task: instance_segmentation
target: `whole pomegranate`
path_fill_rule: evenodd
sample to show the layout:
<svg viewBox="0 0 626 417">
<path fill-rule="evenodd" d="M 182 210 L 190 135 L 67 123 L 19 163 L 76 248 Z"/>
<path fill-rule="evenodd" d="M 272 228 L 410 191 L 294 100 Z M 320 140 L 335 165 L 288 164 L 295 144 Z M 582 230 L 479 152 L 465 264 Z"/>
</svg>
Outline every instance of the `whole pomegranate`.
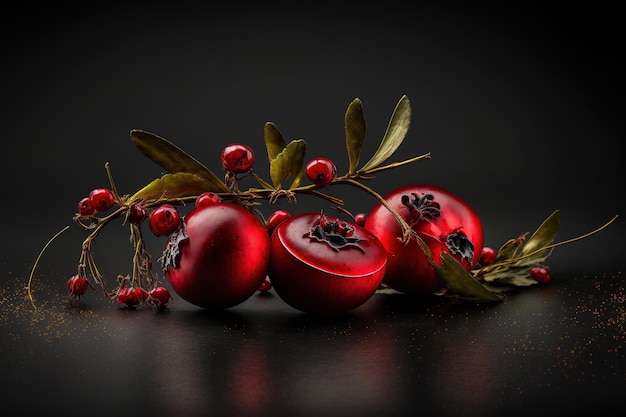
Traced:
<svg viewBox="0 0 626 417">
<path fill-rule="evenodd" d="M 387 255 L 383 246 L 373 234 L 360 226 L 320 213 L 304 213 L 287 219 L 278 224 L 272 235 L 271 254 L 269 276 L 274 289 L 278 296 L 291 306 L 304 312 L 323 314 L 344 313 L 361 305 L 375 293 L 382 281 L 387 261 Z"/>
<path fill-rule="evenodd" d="M 455 193 L 438 186 L 423 184 L 405 186 L 392 191 L 383 198 L 411 227 L 430 249 L 434 261 L 441 265 L 441 255 L 443 251 L 455 257 L 468 272 L 479 261 L 484 241 L 484 232 L 480 218 L 470 205 Z M 381 241 L 388 253 L 388 264 L 383 282 L 392 288 L 402 292 L 416 294 L 431 294 L 443 289 L 444 285 L 427 259 L 417 240 L 413 238 L 408 242 L 402 242 L 402 229 L 398 221 L 386 207 L 378 203 L 366 217 L 365 228 L 369 230 Z"/>
<path fill-rule="evenodd" d="M 184 217 L 181 227 L 169 237 L 162 259 L 163 270 L 173 289 L 181 298 L 200 307 L 223 309 L 235 306 L 246 300 L 256 292 L 266 277 L 270 254 L 270 239 L 265 226 L 247 209 L 237 204 L 226 202 L 219 202 L 195 208 Z"/>
</svg>

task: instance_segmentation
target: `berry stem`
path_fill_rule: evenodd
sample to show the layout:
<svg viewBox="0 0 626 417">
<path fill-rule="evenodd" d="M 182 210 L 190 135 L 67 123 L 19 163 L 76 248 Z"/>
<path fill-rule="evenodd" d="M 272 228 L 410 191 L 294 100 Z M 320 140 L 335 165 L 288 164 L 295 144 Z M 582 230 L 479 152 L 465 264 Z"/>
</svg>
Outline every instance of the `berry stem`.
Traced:
<svg viewBox="0 0 626 417">
<path fill-rule="evenodd" d="M 369 187 L 357 181 L 352 178 L 346 177 L 341 177 L 343 178 L 339 181 L 349 184 L 353 185 L 365 191 L 369 194 L 376 198 L 395 218 L 399 223 L 403 230 L 403 234 L 402 241 L 406 243 L 413 237 L 416 235 L 409 225 L 399 214 L 396 210 L 392 208 L 384 198 L 379 194 Z"/>
<path fill-rule="evenodd" d="M 40 252 L 35 261 L 32 268 L 26 288 L 29 299 L 34 308 L 34 309 L 38 309 L 35 304 L 31 289 L 31 285 L 33 278 L 35 270 L 43 254 L 52 242 L 54 240 L 69 228 L 70 226 L 66 226 L 49 239 Z"/>
<path fill-rule="evenodd" d="M 107 177 L 108 177 L 112 193 L 113 193 L 115 200 L 118 204 L 122 204 L 122 200 L 116 188 L 112 175 L 109 162 L 107 161 L 105 164 L 105 169 L 107 173 Z"/>
<path fill-rule="evenodd" d="M 405 165 L 420 161 L 422 160 L 431 159 L 430 151 L 428 153 L 415 157 L 399 162 L 392 163 L 387 165 L 362 171 L 359 171 L 355 174 L 359 176 L 365 175 L 369 175 L 383 171 L 396 168 Z"/>
</svg>

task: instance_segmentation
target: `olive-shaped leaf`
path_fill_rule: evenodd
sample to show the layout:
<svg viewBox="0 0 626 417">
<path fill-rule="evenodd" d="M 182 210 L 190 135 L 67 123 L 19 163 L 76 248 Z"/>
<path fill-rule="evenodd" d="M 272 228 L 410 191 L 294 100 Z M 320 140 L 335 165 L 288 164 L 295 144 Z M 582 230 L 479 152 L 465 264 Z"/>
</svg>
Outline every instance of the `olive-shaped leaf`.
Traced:
<svg viewBox="0 0 626 417">
<path fill-rule="evenodd" d="M 270 163 L 270 176 L 275 188 L 280 188 L 281 184 L 289 177 L 293 178 L 291 188 L 297 187 L 304 172 L 304 160 L 306 152 L 306 142 L 302 139 L 298 139 L 290 142 Z"/>
<path fill-rule="evenodd" d="M 282 134 L 274 123 L 270 122 L 266 122 L 264 129 L 264 135 L 268 156 L 270 163 L 283 151 L 287 145 Z"/>
<path fill-rule="evenodd" d="M 194 174 L 185 172 L 177 172 L 179 173 L 166 174 L 159 178 L 152 181 L 129 198 L 127 201 L 131 202 L 137 199 L 144 199 L 148 201 L 152 201 L 164 198 L 180 198 L 198 195 L 206 191 L 219 192 L 223 190 L 214 188 L 214 183 L 204 178 Z"/>
<path fill-rule="evenodd" d="M 501 301 L 504 297 L 500 294 L 492 291 L 479 282 L 465 270 L 463 266 L 453 257 L 445 252 L 441 253 L 442 266 L 434 265 L 436 273 L 445 284 L 447 289 L 447 293 L 469 301 L 480 303 Z"/>
<path fill-rule="evenodd" d="M 210 189 L 214 191 L 228 192 L 230 191 L 223 181 L 218 177 L 209 169 L 197 160 L 169 141 L 157 135 L 141 130 L 133 129 L 130 134 L 132 140 L 136 147 L 146 156 L 154 162 L 170 173 L 176 173 L 183 172 L 193 174 L 206 180 L 210 185 Z"/>
<path fill-rule="evenodd" d="M 408 132 L 411 120 L 411 106 L 408 97 L 404 94 L 397 104 L 391 118 L 384 136 L 376 152 L 371 158 L 360 170 L 365 172 L 378 166 L 392 155 L 400 145 Z"/>
<path fill-rule="evenodd" d="M 536 251 L 554 242 L 555 239 L 560 226 L 560 210 L 555 210 L 539 227 L 531 236 L 523 247 L 522 250 L 522 254 L 526 255 Z M 538 252 L 543 254 L 544 251 Z"/>
<path fill-rule="evenodd" d="M 352 174 L 358 165 L 366 133 L 366 125 L 363 113 L 362 101 L 356 97 L 350 104 L 347 109 L 345 116 L 345 134 L 346 144 L 349 161 L 349 169 L 348 173 Z"/>
</svg>

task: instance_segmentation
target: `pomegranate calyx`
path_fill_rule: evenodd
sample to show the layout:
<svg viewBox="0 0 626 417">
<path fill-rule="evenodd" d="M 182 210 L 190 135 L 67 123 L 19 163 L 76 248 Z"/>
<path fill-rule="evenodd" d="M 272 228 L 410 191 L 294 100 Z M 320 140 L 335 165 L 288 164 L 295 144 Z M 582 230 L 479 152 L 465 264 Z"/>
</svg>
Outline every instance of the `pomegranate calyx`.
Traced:
<svg viewBox="0 0 626 417">
<path fill-rule="evenodd" d="M 313 241 L 321 242 L 326 244 L 335 251 L 351 247 L 357 247 L 361 252 L 365 253 L 364 249 L 358 243 L 366 239 L 359 238 L 355 233 L 355 228 L 348 224 L 337 219 L 333 220 L 329 220 L 322 212 L 319 218 L 314 221 L 310 230 L 304 237 L 308 237 Z"/>
<path fill-rule="evenodd" d="M 439 203 L 435 201 L 435 196 L 430 193 L 425 193 L 420 197 L 415 193 L 411 193 L 412 198 L 408 195 L 402 195 L 401 200 L 402 204 L 409 209 L 410 217 L 409 224 L 412 226 L 417 223 L 420 219 L 430 220 L 441 215 L 440 207 Z"/>
<path fill-rule="evenodd" d="M 166 244 L 162 257 L 159 259 L 163 272 L 167 272 L 170 267 L 177 268 L 178 264 L 178 260 L 180 253 L 180 245 L 189 238 L 186 233 L 186 226 L 183 220 L 180 227 L 170 235 Z"/>
</svg>

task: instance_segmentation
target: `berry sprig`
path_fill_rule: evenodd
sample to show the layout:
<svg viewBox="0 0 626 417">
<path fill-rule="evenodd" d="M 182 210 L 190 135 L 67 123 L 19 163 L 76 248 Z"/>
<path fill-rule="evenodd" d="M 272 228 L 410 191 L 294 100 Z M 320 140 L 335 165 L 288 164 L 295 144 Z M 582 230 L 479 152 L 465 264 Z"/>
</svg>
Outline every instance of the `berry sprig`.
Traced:
<svg viewBox="0 0 626 417">
<path fill-rule="evenodd" d="M 377 173 L 430 158 L 430 153 L 382 166 L 404 140 L 410 126 L 411 108 L 408 98 L 404 95 L 396 105 L 386 131 L 377 150 L 371 158 L 357 170 L 366 133 L 362 102 L 357 98 L 350 103 L 345 114 L 345 132 L 349 169 L 344 175 L 337 175 L 336 165 L 328 158 L 316 158 L 305 164 L 307 145 L 304 139 L 293 140 L 287 143 L 277 126 L 271 122 L 266 123 L 264 129 L 265 143 L 270 166 L 270 181 L 263 180 L 254 170 L 255 155 L 250 147 L 241 143 L 234 143 L 224 148 L 220 159 L 225 172 L 223 180 L 200 162 L 166 139 L 142 130 L 130 131 L 131 140 L 142 153 L 166 171 L 164 175 L 152 181 L 132 195 L 121 195 L 117 192 L 108 161 L 105 167 L 111 188 L 97 188 L 78 203 L 78 208 L 73 220 L 89 233 L 83 242 L 78 264 L 78 270 L 71 280 L 79 280 L 80 285 L 68 282 L 72 299 L 80 298 L 86 291 L 85 282 L 93 288 L 92 281 L 101 288 L 105 296 L 129 307 L 139 306 L 150 298 L 145 296 L 155 290 L 163 291 L 157 275 L 151 273 L 152 257 L 146 247 L 141 226 L 147 218 L 151 232 L 156 236 L 171 235 L 179 226 L 182 218 L 176 207 L 193 202 L 199 207 L 205 201 L 233 201 L 262 216 L 257 207 L 262 199 L 272 204 L 282 199 L 295 203 L 298 194 L 308 194 L 322 198 L 335 205 L 338 210 L 351 215 L 340 198 L 327 194 L 328 188 L 339 183 L 359 187 L 385 205 L 384 198 L 362 182 L 373 178 Z M 128 225 L 134 250 L 131 274 L 117 276 L 117 285 L 109 290 L 94 258 L 92 247 L 97 237 L 110 222 L 121 218 Z M 404 230 L 403 236 L 406 241 L 413 235 L 411 227 L 389 206 Z M 243 190 L 239 188 L 239 182 L 248 175 L 256 180 L 259 186 Z M 305 174 L 311 183 L 300 185 Z M 29 279 L 28 292 L 31 299 Z"/>
<path fill-rule="evenodd" d="M 128 308 L 154 305 L 160 309 L 167 308 L 171 298 L 166 288 L 161 285 L 158 274 L 152 272 L 152 257 L 146 247 L 142 226 L 147 220 L 150 231 L 156 236 L 177 236 L 180 242 L 167 242 L 175 249 L 163 257 L 176 255 L 177 245 L 186 239 L 183 218 L 177 207 L 194 202 L 196 208 L 225 201 L 234 203 L 261 217 L 269 233 L 290 214 L 278 209 L 266 221 L 258 207 L 263 200 L 272 205 L 280 200 L 296 203 L 298 195 L 305 194 L 322 198 L 332 204 L 335 209 L 352 217 L 355 224 L 362 226 L 366 217 L 361 213 L 354 215 L 345 208 L 344 201 L 328 193 L 332 186 L 342 184 L 357 187 L 373 197 L 390 212 L 402 229 L 399 238 L 404 244 L 416 239 L 436 273 L 446 285 L 445 294 L 478 302 L 501 301 L 504 288 L 549 281 L 549 270 L 544 262 L 554 247 L 585 237 L 609 225 L 615 218 L 592 233 L 557 244 L 553 244 L 559 221 L 558 211 L 554 212 L 527 241 L 525 235 L 509 241 L 497 252 L 489 247 L 484 249 L 479 263 L 470 272 L 448 253 L 442 253 L 440 262 L 434 259 L 429 248 L 415 230 L 419 222 L 439 215 L 439 208 L 430 195 L 408 196 L 402 201 L 405 209 L 412 210 L 409 222 L 379 194 L 365 183 L 379 173 L 431 158 L 429 153 L 382 165 L 394 154 L 405 138 L 411 122 L 411 106 L 407 96 L 402 96 L 395 107 L 384 135 L 377 149 L 367 162 L 360 164 L 366 129 L 362 103 L 358 97 L 349 104 L 344 117 L 348 170 L 340 176 L 334 162 L 327 158 L 316 158 L 306 162 L 307 143 L 303 138 L 287 142 L 275 123 L 267 122 L 264 127 L 264 140 L 269 162 L 269 180 L 261 178 L 254 170 L 256 159 L 252 148 L 242 143 L 232 143 L 222 150 L 220 161 L 225 172 L 222 178 L 168 140 L 149 132 L 135 129 L 130 132 L 130 137 L 137 149 L 167 172 L 132 194 L 119 195 L 108 162 L 104 165 L 111 188 L 96 188 L 79 202 L 73 220 L 88 233 L 82 245 L 77 272 L 67 282 L 71 300 L 80 299 L 89 287 L 100 286 L 105 296 Z M 131 273 L 117 276 L 117 284 L 109 289 L 94 259 L 92 247 L 97 237 L 108 224 L 118 218 L 128 225 L 133 251 Z M 310 238 L 332 243 L 333 249 L 354 246 L 360 240 L 350 235 L 352 228 L 334 224 L 320 225 L 310 233 Z M 240 181 L 247 177 L 254 179 L 258 185 L 247 189 L 240 188 Z M 34 307 L 30 286 L 40 254 L 31 272 L 27 290 Z M 258 290 L 265 293 L 272 286 L 268 280 Z M 58 236 L 60 232 L 45 245 L 43 251 Z M 301 183 L 305 177 L 310 183 Z"/>
</svg>

